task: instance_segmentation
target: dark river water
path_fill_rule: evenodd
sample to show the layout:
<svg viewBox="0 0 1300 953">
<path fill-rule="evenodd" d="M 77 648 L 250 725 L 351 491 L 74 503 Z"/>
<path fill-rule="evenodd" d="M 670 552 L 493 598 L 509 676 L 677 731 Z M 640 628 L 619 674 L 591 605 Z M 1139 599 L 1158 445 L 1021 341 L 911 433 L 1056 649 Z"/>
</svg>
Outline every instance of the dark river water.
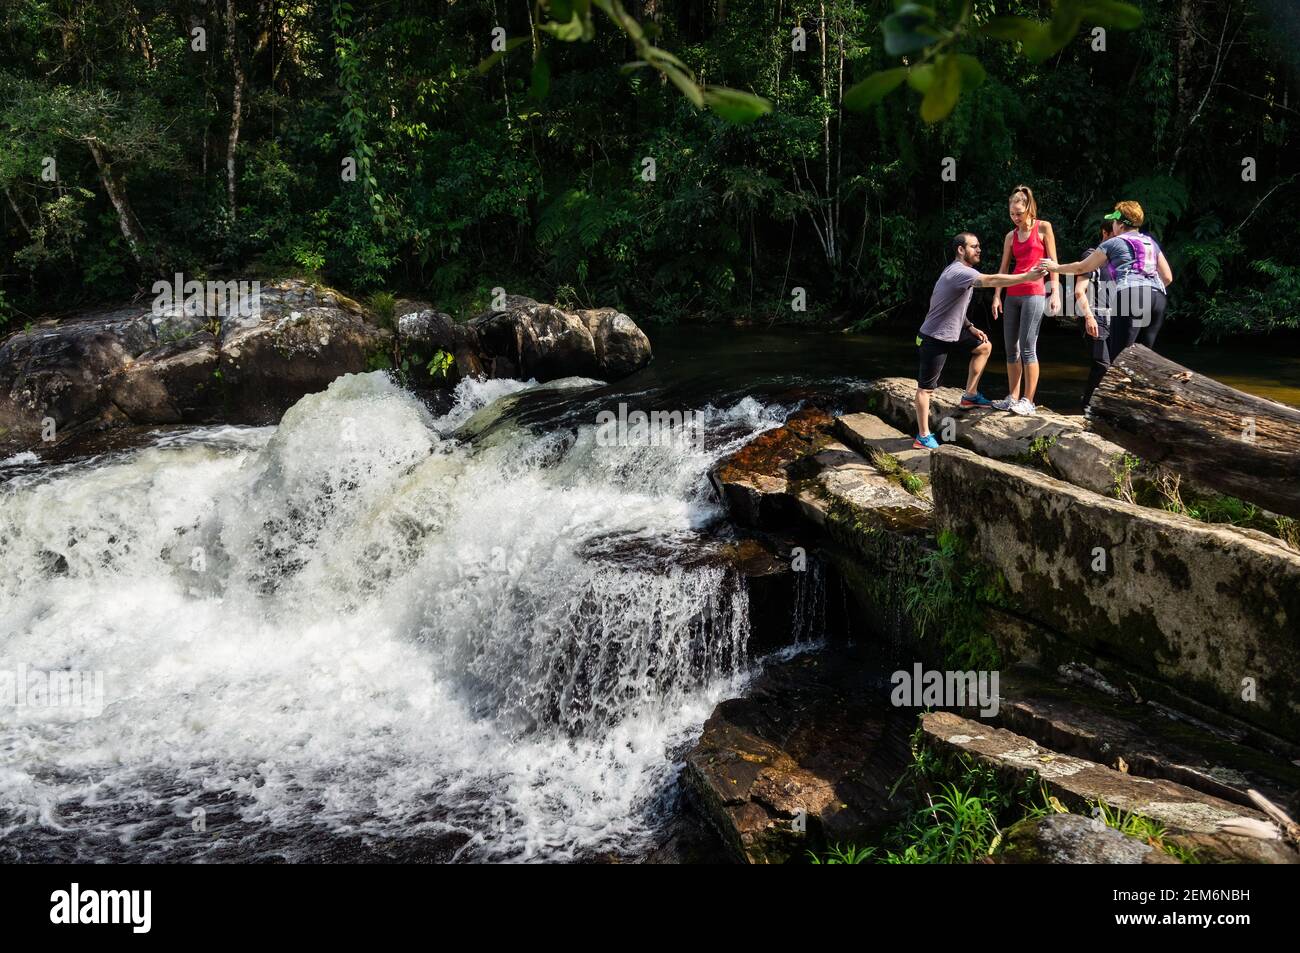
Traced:
<svg viewBox="0 0 1300 953">
<path fill-rule="evenodd" d="M 903 330 L 854 334 L 810 330 L 673 326 L 647 328 L 655 350 L 655 363 L 636 380 L 678 386 L 687 380 L 703 391 L 742 393 L 758 388 L 804 383 L 815 386 L 836 382 L 892 376 L 915 377 L 917 368 L 914 332 Z M 1281 338 L 1197 344 L 1174 334 L 1166 334 L 1156 348 L 1167 358 L 1242 390 L 1294 406 L 1300 406 L 1300 338 Z M 1081 394 L 1090 360 L 1087 348 L 1078 332 L 1045 323 L 1038 347 L 1041 369 L 1038 403 L 1062 413 L 1081 413 Z M 1006 395 L 1004 352 L 998 327 L 993 335 L 994 351 L 981 382 L 981 390 L 992 400 Z M 946 386 L 964 386 L 965 362 L 951 360 L 940 383 Z"/>
</svg>

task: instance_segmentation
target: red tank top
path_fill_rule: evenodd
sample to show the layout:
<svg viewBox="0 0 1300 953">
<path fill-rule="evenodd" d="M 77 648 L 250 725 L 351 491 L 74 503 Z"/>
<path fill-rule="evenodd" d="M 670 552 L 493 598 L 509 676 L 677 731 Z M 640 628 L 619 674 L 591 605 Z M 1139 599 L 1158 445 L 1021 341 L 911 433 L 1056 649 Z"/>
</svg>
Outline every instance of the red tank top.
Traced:
<svg viewBox="0 0 1300 953">
<path fill-rule="evenodd" d="M 1019 241 L 1018 229 L 1012 232 L 1012 244 L 1011 251 L 1014 264 L 1010 274 L 1019 274 L 1033 267 L 1045 256 L 1045 248 L 1039 236 L 1038 222 L 1034 221 L 1028 240 Z M 1044 281 L 1040 278 L 1034 281 L 1020 283 L 1006 288 L 1007 296 L 1020 296 L 1043 295 L 1045 291 Z"/>
</svg>

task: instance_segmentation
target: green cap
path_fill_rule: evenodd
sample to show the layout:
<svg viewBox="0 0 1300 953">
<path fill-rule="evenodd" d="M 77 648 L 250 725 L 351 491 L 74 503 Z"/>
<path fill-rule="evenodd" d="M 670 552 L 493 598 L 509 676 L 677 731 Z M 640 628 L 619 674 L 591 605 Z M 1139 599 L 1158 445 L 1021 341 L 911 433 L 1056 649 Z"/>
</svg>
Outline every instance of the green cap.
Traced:
<svg viewBox="0 0 1300 953">
<path fill-rule="evenodd" d="M 1123 213 L 1117 210 L 1114 211 L 1103 216 L 1103 220 L 1108 220 L 1113 221 L 1123 219 Z"/>
</svg>

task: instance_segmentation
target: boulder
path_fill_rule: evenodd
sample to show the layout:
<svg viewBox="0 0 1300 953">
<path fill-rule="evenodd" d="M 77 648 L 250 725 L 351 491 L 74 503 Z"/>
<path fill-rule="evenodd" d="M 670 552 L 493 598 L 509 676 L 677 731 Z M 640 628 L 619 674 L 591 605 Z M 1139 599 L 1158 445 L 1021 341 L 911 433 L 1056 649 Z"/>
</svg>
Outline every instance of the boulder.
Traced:
<svg viewBox="0 0 1300 953">
<path fill-rule="evenodd" d="M 57 439 L 83 428 L 204 422 L 271 423 L 303 395 L 324 389 L 336 376 L 368 370 L 375 356 L 386 353 L 390 334 L 374 325 L 361 305 L 336 292 L 295 280 L 262 284 L 256 303 L 248 296 L 225 299 L 226 308 L 186 306 L 184 302 L 157 308 L 150 303 L 43 322 L 6 339 L 0 350 L 0 448 L 18 448 L 39 442 L 44 419 L 53 419 Z"/>
<path fill-rule="evenodd" d="M 650 362 L 651 350 L 648 338 L 629 317 L 612 309 L 583 310 L 571 312 L 521 296 L 508 296 L 502 309 L 486 312 L 468 322 L 478 341 L 480 361 L 493 377 L 509 376 L 544 381 L 570 376 L 583 376 L 611 380 L 627 376 Z"/>
<path fill-rule="evenodd" d="M 1056 656 L 1073 644 L 1084 662 L 1103 656 L 1225 712 L 1293 741 L 1300 740 L 1300 554 L 1263 533 L 1220 524 L 1209 524 L 1157 509 L 1136 506 L 1077 487 L 1030 468 L 985 459 L 965 450 L 945 446 L 931 459 L 936 525 L 963 540 L 972 553 L 1002 574 L 1019 613 L 1061 635 L 1063 645 L 1044 646 L 1046 662 L 1070 661 Z"/>
<path fill-rule="evenodd" d="M 1036 818 L 1028 818 L 1013 825 L 1005 832 L 1000 853 L 996 858 L 999 863 L 1084 864 L 1164 864 L 1179 863 L 1175 858 L 1147 843 L 1107 826 L 1101 819 L 1073 814 L 1057 814 Z"/>
<path fill-rule="evenodd" d="M 890 801 L 889 791 L 910 761 L 908 738 L 915 719 L 889 704 L 885 690 L 873 682 L 867 655 L 860 648 L 803 654 L 784 662 L 773 663 L 752 683 L 746 697 L 721 702 L 704 726 L 702 737 L 687 756 L 683 780 L 692 802 L 720 834 L 733 860 L 750 863 L 779 863 L 806 859 L 806 850 L 824 850 L 827 845 L 855 843 L 897 821 L 902 807 Z"/>
</svg>

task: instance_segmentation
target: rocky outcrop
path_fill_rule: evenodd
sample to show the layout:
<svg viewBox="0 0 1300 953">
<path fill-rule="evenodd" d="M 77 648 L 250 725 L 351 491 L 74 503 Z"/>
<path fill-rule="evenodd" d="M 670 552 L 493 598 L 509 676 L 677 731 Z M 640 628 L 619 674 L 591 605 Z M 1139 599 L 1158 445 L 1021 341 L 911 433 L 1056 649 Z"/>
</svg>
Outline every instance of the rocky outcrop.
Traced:
<svg viewBox="0 0 1300 953">
<path fill-rule="evenodd" d="M 965 541 L 973 555 L 1001 573 L 1021 613 L 1062 636 L 1055 645 L 1044 645 L 1040 665 L 1107 657 L 1223 711 L 1293 740 L 1300 740 L 1300 554 L 1273 538 L 1251 530 L 1202 523 L 1185 517 L 1108 498 L 1027 468 L 985 459 L 965 450 L 945 446 L 932 457 L 936 525 Z"/>
<path fill-rule="evenodd" d="M 950 712 L 933 712 L 922 715 L 921 744 L 943 757 L 960 756 L 991 768 L 1016 783 L 1036 779 L 1071 812 L 1089 814 L 1099 802 L 1118 812 L 1142 816 L 1165 828 L 1170 834 L 1192 836 L 1203 853 L 1200 859 L 1226 861 L 1250 857 L 1256 862 L 1295 863 L 1300 860 L 1280 842 L 1223 833 L 1220 826 L 1243 820 L 1264 822 L 1262 812 L 1219 799 L 1168 780 L 1140 777 L 1052 750 L 1014 732 L 967 719 Z"/>
<path fill-rule="evenodd" d="M 688 755 L 683 780 L 694 803 L 721 836 L 732 858 L 742 863 L 776 863 L 805 859 L 807 849 L 820 850 L 836 843 L 858 843 L 898 818 L 900 806 L 891 802 L 889 791 L 911 758 L 907 740 L 914 721 L 888 704 L 886 691 L 873 682 L 867 657 L 858 650 L 809 653 L 771 666 L 752 683 L 746 696 L 721 703 L 704 727 L 700 741 Z"/>
<path fill-rule="evenodd" d="M 609 380 L 625 377 L 649 363 L 651 356 L 650 342 L 644 333 L 627 315 L 610 308 L 568 311 L 523 296 L 507 296 L 504 308 L 487 312 L 472 319 L 468 326 L 476 338 L 481 358 L 493 377 L 533 378 L 543 381 L 572 376 L 583 376 Z"/>
<path fill-rule="evenodd" d="M 574 376 L 616 379 L 639 369 L 651 359 L 649 340 L 630 318 L 611 309 L 568 312 L 524 298 L 510 297 L 505 308 L 461 324 L 423 302 L 399 301 L 389 328 L 355 301 L 337 292 L 298 280 L 263 283 L 255 300 L 245 289 L 205 301 L 180 302 L 162 309 L 147 305 L 91 312 L 73 318 L 42 322 L 0 343 L 0 451 L 63 441 L 68 435 L 118 426 L 214 422 L 271 424 L 301 397 L 324 389 L 339 376 L 392 366 L 395 354 L 406 358 L 410 383 L 446 389 L 464 377 L 534 377 L 542 381 Z M 441 351 L 454 359 L 426 373 L 425 368 Z"/>
<path fill-rule="evenodd" d="M 154 425 L 220 420 L 259 424 L 273 422 L 303 395 L 323 389 L 339 375 L 367 370 L 370 355 L 384 352 L 390 335 L 373 324 L 362 307 L 341 294 L 296 280 L 262 285 L 256 302 L 235 296 L 225 300 L 220 315 L 208 317 L 209 305 L 155 309 L 150 305 L 93 312 L 69 319 L 42 322 L 9 337 L 0 350 L 0 445 L 16 447 L 42 443 L 42 430 L 52 427 L 55 442 L 83 429 L 127 424 Z"/>
</svg>

